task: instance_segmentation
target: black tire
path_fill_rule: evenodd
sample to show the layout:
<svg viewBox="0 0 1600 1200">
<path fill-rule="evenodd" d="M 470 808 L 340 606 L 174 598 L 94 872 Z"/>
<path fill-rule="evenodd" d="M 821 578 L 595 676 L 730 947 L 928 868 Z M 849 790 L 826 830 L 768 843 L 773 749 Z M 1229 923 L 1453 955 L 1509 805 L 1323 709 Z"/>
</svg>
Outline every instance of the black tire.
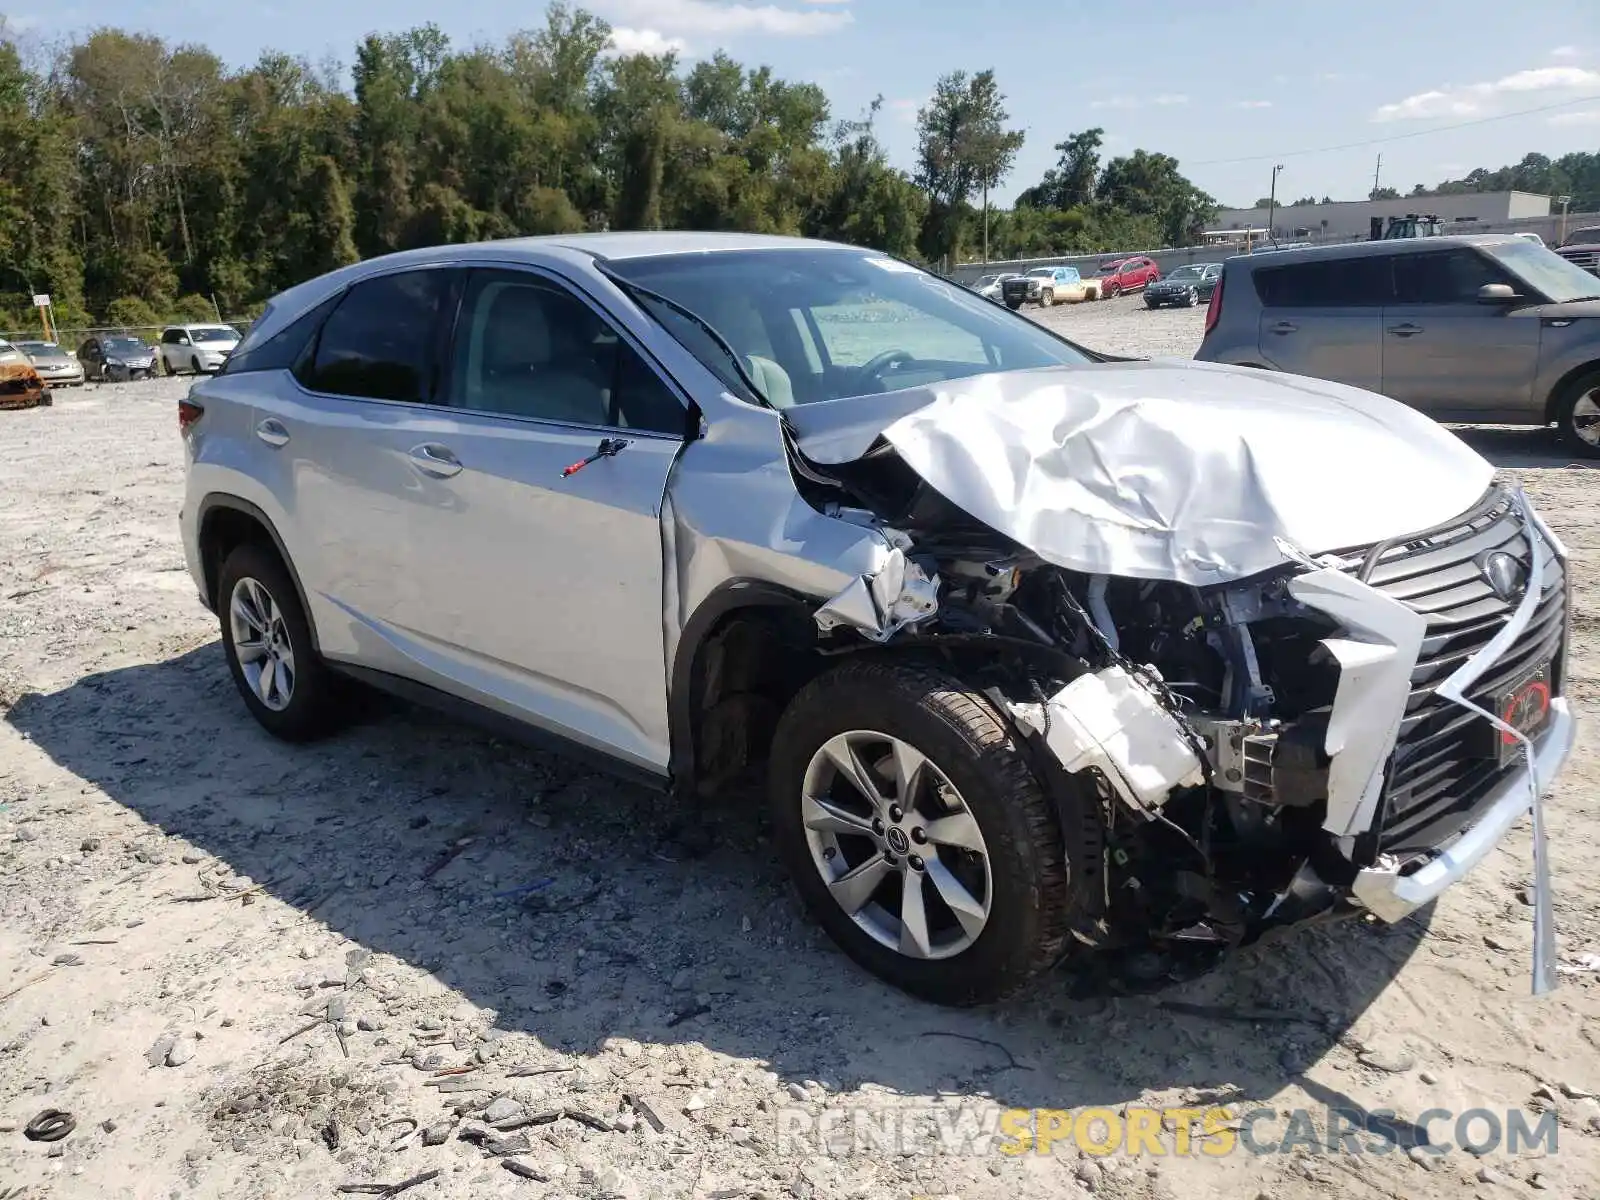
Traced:
<svg viewBox="0 0 1600 1200">
<path fill-rule="evenodd" d="M 1023 303 L 1019 300 L 1014 302 L 1006 299 L 1005 303 L 1007 308 L 1013 311 L 1019 311 Z"/>
<path fill-rule="evenodd" d="M 1191 308 L 1197 306 L 1198 302 L 1198 292 L 1194 289 L 1189 289 L 1185 297 L 1184 305 Z"/>
<path fill-rule="evenodd" d="M 195 375 L 199 375 L 204 373 L 202 366 L 197 356 L 191 356 L 191 364 L 192 370 Z"/>
<path fill-rule="evenodd" d="M 1055 294 L 1053 289 L 1046 289 L 1041 291 L 1039 306 L 1043 308 L 1053 307 L 1055 303 Z"/>
<path fill-rule="evenodd" d="M 1585 440 L 1578 430 L 1578 422 L 1589 414 L 1579 415 L 1576 411 L 1579 401 L 1590 396 L 1600 406 L 1600 370 L 1589 372 L 1572 381 L 1563 391 L 1555 406 L 1555 414 L 1559 438 L 1568 449 L 1586 458 L 1600 458 L 1600 440 L 1594 443 Z M 1585 427 L 1591 430 L 1591 436 L 1600 439 L 1600 425 L 1585 420 Z"/>
<path fill-rule="evenodd" d="M 1151 310 L 1155 310 L 1161 306 L 1160 302 L 1152 299 L 1147 298 L 1145 302 L 1146 307 Z"/>
<path fill-rule="evenodd" d="M 294 742 L 310 740 L 332 733 L 339 727 L 339 680 L 318 657 L 314 649 L 309 624 L 290 575 L 275 552 L 265 546 L 246 543 L 229 554 L 222 567 L 218 584 L 217 605 L 224 651 L 232 677 L 251 714 L 267 730 L 281 739 Z M 249 682 L 235 646 L 230 609 L 231 600 L 241 580 L 253 580 L 268 592 L 281 618 L 282 631 L 293 654 L 295 667 L 291 692 L 286 706 L 277 710 L 264 703 Z"/>
<path fill-rule="evenodd" d="M 777 844 L 802 901 L 839 947 L 856 962 L 880 978 L 922 999 L 945 1005 L 971 1005 L 997 1000 L 1056 963 L 1075 942 L 1069 936 L 1069 925 L 1086 904 L 1088 870 L 1069 871 L 1067 863 L 1088 863 L 1098 816 L 1087 827 L 1080 819 L 1067 847 L 1053 807 L 1012 730 L 985 697 L 942 668 L 916 661 L 854 661 L 827 672 L 799 691 L 779 722 L 772 747 L 769 786 Z M 986 922 L 970 946 L 948 958 L 916 958 L 905 955 L 867 934 L 833 899 L 808 846 L 801 807 L 801 789 L 810 760 L 830 738 L 855 729 L 893 736 L 915 747 L 935 764 L 960 794 L 980 830 L 988 856 L 990 907 Z"/>
</svg>

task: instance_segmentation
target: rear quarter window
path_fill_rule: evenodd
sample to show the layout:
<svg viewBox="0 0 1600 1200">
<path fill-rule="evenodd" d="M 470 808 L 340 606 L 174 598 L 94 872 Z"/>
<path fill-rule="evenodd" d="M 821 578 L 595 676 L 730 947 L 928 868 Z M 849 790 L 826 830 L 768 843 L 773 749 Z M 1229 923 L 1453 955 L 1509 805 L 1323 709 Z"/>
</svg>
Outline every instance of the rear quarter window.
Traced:
<svg viewBox="0 0 1600 1200">
<path fill-rule="evenodd" d="M 292 370 L 303 368 L 314 337 L 325 319 L 343 297 L 340 292 L 322 302 L 271 336 L 259 341 L 248 335 L 238 349 L 225 361 L 218 374 L 228 375 L 275 370 Z"/>
</svg>

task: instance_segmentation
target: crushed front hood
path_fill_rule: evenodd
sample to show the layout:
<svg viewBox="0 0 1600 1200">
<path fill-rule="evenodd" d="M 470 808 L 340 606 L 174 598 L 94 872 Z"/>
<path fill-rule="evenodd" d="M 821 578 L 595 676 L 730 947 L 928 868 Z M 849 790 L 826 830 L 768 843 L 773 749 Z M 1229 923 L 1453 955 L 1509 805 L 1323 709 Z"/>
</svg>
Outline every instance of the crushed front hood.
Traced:
<svg viewBox="0 0 1600 1200">
<path fill-rule="evenodd" d="M 1492 466 L 1434 421 L 1374 393 L 1300 376 L 1175 360 L 1154 360 L 985 375 L 886 394 L 787 409 L 801 454 L 819 465 L 853 462 L 882 438 L 935 490 L 973 516 L 1058 566 L 1081 572 L 1209 585 L 1253 575 L 1285 562 L 1278 539 L 1312 555 L 1429 528 L 1463 512 L 1479 499 L 1493 477 Z"/>
</svg>

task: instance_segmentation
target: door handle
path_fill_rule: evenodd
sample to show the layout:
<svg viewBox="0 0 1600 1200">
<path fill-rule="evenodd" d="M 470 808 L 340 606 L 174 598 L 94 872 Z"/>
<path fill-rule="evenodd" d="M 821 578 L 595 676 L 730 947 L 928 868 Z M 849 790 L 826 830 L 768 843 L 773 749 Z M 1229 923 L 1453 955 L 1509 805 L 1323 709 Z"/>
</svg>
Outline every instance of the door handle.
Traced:
<svg viewBox="0 0 1600 1200">
<path fill-rule="evenodd" d="M 1409 323 L 1388 327 L 1388 332 L 1394 336 L 1403 337 L 1410 337 L 1423 332 L 1423 327 Z"/>
<path fill-rule="evenodd" d="M 284 424 L 275 418 L 266 418 L 258 424 L 255 431 L 258 438 L 265 443 L 274 447 L 280 447 L 286 444 L 290 439 L 290 435 Z"/>
<path fill-rule="evenodd" d="M 451 450 L 439 444 L 425 443 L 412 448 L 408 457 L 413 466 L 423 473 L 438 478 L 448 478 L 458 474 L 464 466 Z"/>
<path fill-rule="evenodd" d="M 1289 321 L 1279 321 L 1270 327 L 1272 333 L 1281 335 L 1297 331 L 1299 326 Z"/>
</svg>

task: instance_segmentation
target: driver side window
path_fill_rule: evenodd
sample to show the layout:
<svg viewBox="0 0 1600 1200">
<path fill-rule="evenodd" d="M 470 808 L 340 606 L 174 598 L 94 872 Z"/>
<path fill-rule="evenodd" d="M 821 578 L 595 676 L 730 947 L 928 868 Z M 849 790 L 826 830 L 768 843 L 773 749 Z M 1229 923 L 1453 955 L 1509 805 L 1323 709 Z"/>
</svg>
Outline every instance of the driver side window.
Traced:
<svg viewBox="0 0 1600 1200">
<path fill-rule="evenodd" d="M 509 270 L 477 270 L 471 274 L 455 332 L 450 397 L 452 407 L 573 424 L 683 434 L 687 414 L 680 400 L 607 321 L 569 291 L 539 275 Z"/>
</svg>

